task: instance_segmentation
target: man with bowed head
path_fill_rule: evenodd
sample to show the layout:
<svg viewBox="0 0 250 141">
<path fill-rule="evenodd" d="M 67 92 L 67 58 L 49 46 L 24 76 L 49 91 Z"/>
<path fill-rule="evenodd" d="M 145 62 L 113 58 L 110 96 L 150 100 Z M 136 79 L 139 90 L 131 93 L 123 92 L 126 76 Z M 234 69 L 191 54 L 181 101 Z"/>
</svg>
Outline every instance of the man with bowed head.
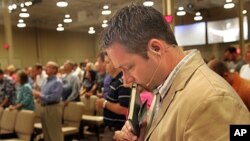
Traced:
<svg viewBox="0 0 250 141">
<path fill-rule="evenodd" d="M 229 84 L 214 73 L 207 66 L 203 60 L 199 51 L 195 50 L 183 51 L 178 47 L 175 37 L 170 27 L 166 22 L 163 15 L 152 7 L 146 7 L 134 5 L 130 5 L 118 11 L 111 19 L 102 34 L 101 45 L 108 55 L 115 67 L 122 69 L 125 83 L 129 83 L 134 82 L 147 89 L 154 92 L 154 99 L 147 115 L 146 124 L 142 124 L 140 135 L 136 136 L 132 133 L 132 129 L 128 120 L 121 130 L 116 132 L 114 136 L 114 140 L 131 140 L 170 141 L 202 140 L 203 141 L 220 140 L 222 141 L 229 140 L 229 128 L 230 124 L 250 124 L 250 114 L 239 97 L 234 91 Z"/>
</svg>

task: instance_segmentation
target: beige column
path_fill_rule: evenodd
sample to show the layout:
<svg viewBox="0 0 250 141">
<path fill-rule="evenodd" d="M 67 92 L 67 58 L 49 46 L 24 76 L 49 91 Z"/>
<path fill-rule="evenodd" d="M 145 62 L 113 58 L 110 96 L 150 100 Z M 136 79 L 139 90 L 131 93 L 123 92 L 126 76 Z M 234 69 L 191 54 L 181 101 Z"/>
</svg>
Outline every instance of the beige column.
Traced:
<svg viewBox="0 0 250 141">
<path fill-rule="evenodd" d="M 172 15 L 173 16 L 173 20 L 170 25 L 172 29 L 173 30 L 174 30 L 175 22 L 174 7 L 174 1 L 172 0 L 162 0 L 163 11 L 163 15 L 166 15 L 164 16 L 168 15 Z"/>
<path fill-rule="evenodd" d="M 2 1 L 3 9 L 3 18 L 4 30 L 5 42 L 9 44 L 8 55 L 8 64 L 12 64 L 13 63 L 14 53 L 14 47 L 13 42 L 12 31 L 11 16 L 8 10 L 8 4 L 9 0 L 4 0 Z"/>
<path fill-rule="evenodd" d="M 211 55 L 214 55 L 215 58 L 220 60 L 223 58 L 219 58 L 220 56 L 219 48 L 218 44 L 212 44 L 211 46 L 212 50 L 212 54 Z M 211 57 L 213 56 L 209 56 Z M 210 58 L 209 57 L 209 59 L 210 59 Z"/>
<path fill-rule="evenodd" d="M 243 16 L 242 12 L 244 9 L 244 1 L 242 0 L 238 0 L 239 7 L 238 11 L 239 10 L 238 12 L 239 16 L 239 30 L 240 28 L 239 33 L 239 45 L 241 49 L 241 55 L 243 56 L 245 54 L 246 50 L 246 48 L 244 44 L 244 37 L 243 22 Z"/>
</svg>

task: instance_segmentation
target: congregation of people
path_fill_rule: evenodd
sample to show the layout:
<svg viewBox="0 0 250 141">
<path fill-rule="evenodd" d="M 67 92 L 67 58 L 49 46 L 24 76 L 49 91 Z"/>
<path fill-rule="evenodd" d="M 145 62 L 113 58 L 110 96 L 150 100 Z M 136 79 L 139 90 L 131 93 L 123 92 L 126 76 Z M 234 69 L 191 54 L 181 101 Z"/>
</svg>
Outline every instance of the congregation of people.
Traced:
<svg viewBox="0 0 250 141">
<path fill-rule="evenodd" d="M 16 69 L 14 65 L 9 66 L 4 70 L 0 68 L 0 107 L 20 110 L 22 109 L 36 111 L 35 102 L 37 102 L 44 108 L 41 112 L 41 120 L 45 141 L 64 140 L 61 129 L 62 123 L 62 112 L 61 105 L 66 106 L 71 102 L 77 102 L 81 101 L 81 98 L 89 98 L 93 95 L 97 95 L 96 105 L 96 109 L 101 109 L 104 119 L 103 132 L 105 133 L 101 140 L 110 140 L 116 131 L 121 130 L 127 119 L 131 90 L 131 84 L 124 84 L 122 71 L 118 68 L 115 68 L 107 55 L 102 51 L 97 57 L 96 62 L 92 63 L 87 59 L 79 65 L 71 60 L 66 60 L 60 67 L 56 62 L 50 61 L 44 66 L 38 63 L 33 66 L 28 67 L 24 69 Z M 229 83 L 239 95 L 250 112 L 250 46 L 248 49 L 244 57 L 240 57 L 235 47 L 230 47 L 225 50 L 224 60 L 213 59 L 208 62 L 208 66 Z M 150 92 L 143 89 L 141 91 L 141 98 L 143 102 L 147 101 L 148 110 L 154 95 Z"/>
<path fill-rule="evenodd" d="M 217 59 L 214 59 L 208 62 L 208 66 L 214 71 L 228 82 L 234 89 L 241 98 L 247 107 L 250 112 L 250 64 L 250 46 L 248 46 L 247 50 L 244 56 L 242 58 L 238 52 L 237 54 L 237 49 L 233 47 L 228 47 L 225 51 L 224 55 L 224 59 L 225 60 L 221 61 Z"/>
<path fill-rule="evenodd" d="M 65 107 L 71 102 L 78 102 L 85 98 L 89 99 L 93 95 L 98 97 L 95 104 L 97 109 L 103 112 L 102 113 L 104 125 L 101 126 L 108 136 L 102 139 L 110 140 L 116 130 L 120 130 L 124 124 L 127 118 L 131 90 L 130 85 L 123 85 L 122 73 L 120 69 L 113 66 L 112 63 L 104 52 L 102 52 L 98 55 L 95 63 L 89 62 L 87 59 L 78 66 L 74 61 L 66 60 L 60 67 L 56 62 L 50 61 L 44 66 L 38 63 L 24 69 L 15 69 L 14 65 L 10 65 L 4 70 L 0 69 L 0 106 L 4 108 L 23 110 L 30 110 L 35 111 L 37 102 L 42 108 L 40 113 L 43 133 L 45 141 L 63 140 L 63 135 L 61 130 L 62 124 L 62 116 L 63 112 L 61 106 Z M 148 101 L 148 105 L 150 105 L 153 95 L 149 92 L 143 92 L 146 94 L 142 94 L 142 101 Z M 80 128 L 79 132 L 83 132 L 82 126 Z"/>
<path fill-rule="evenodd" d="M 250 44 L 246 47 L 238 47 L 228 46 L 223 53 L 216 57 L 211 53 L 212 58 L 207 61 L 198 49 L 186 50 L 178 45 L 174 32 L 162 13 L 153 7 L 132 4 L 117 11 L 109 20 L 101 35 L 98 54 L 94 60 L 84 59 L 81 63 L 71 59 L 58 63 L 54 59 L 44 63 L 39 62 L 21 69 L 11 63 L 5 68 L 0 68 L 0 140 L 7 137 L 24 137 L 17 132 L 31 128 L 25 140 L 42 141 L 87 140 L 85 132 L 95 132 L 95 139 L 103 141 L 165 141 L 176 141 L 199 140 L 205 141 L 216 140 L 229 140 L 231 133 L 231 125 L 250 125 Z M 7 121 L 13 123 L 10 131 L 4 133 L 2 124 Z M 31 112 L 30 118 L 23 118 L 20 112 Z M 22 124 L 26 127 L 17 128 Z M 6 115 L 13 112 L 12 116 Z M 242 55 L 241 50 L 245 51 Z M 30 123 L 32 127 L 28 127 Z"/>
</svg>

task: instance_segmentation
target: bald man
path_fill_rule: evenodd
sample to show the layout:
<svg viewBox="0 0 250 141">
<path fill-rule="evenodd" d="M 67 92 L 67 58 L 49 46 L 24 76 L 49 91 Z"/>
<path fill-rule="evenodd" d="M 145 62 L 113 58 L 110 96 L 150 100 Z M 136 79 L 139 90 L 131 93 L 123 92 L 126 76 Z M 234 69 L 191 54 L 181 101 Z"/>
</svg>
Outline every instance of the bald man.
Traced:
<svg viewBox="0 0 250 141">
<path fill-rule="evenodd" d="M 63 91 L 63 87 L 61 81 L 58 80 L 56 76 L 58 70 L 58 66 L 55 62 L 49 61 L 46 66 L 46 72 L 48 76 L 47 80 L 44 81 L 46 82 L 42 85 L 41 89 L 41 92 L 33 90 L 33 95 L 41 100 L 41 118 L 42 128 L 44 135 L 44 140 L 47 141 L 63 141 L 62 125 L 61 121 L 62 117 L 62 109 L 60 103 L 60 99 Z"/>
<path fill-rule="evenodd" d="M 247 107 L 250 112 L 250 81 L 240 77 L 238 73 L 239 72 L 230 72 L 229 70 L 224 63 L 218 60 L 213 60 L 208 63 L 208 65 L 209 67 L 222 77 L 231 85 L 241 98 Z"/>
</svg>

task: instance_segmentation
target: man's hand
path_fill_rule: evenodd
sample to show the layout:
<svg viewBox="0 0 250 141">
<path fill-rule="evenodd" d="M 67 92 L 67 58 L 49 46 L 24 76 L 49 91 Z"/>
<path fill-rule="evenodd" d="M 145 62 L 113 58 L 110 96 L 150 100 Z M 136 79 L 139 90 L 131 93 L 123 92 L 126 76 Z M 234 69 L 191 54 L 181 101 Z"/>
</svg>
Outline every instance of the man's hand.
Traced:
<svg viewBox="0 0 250 141">
<path fill-rule="evenodd" d="M 38 99 L 40 99 L 41 95 L 41 93 L 40 92 L 36 90 L 32 90 L 33 96 Z"/>
<path fill-rule="evenodd" d="M 90 98 L 91 95 L 94 95 L 90 92 L 87 92 L 83 95 L 87 98 Z"/>
<path fill-rule="evenodd" d="M 9 106 L 9 110 L 14 110 L 15 108 L 15 106 L 11 105 Z"/>
<path fill-rule="evenodd" d="M 98 109 L 102 109 L 103 107 L 103 106 L 105 99 L 101 98 L 99 99 L 97 99 L 96 102 L 96 108 Z"/>
<path fill-rule="evenodd" d="M 67 100 L 63 102 L 63 106 L 65 107 L 69 104 L 69 100 L 68 102 Z"/>
<path fill-rule="evenodd" d="M 135 136 L 132 132 L 132 128 L 129 122 L 130 121 L 126 121 L 125 125 L 123 127 L 120 131 L 116 131 L 114 136 L 113 137 L 114 140 L 119 141 L 135 141 L 137 140 L 137 136 Z"/>
</svg>

